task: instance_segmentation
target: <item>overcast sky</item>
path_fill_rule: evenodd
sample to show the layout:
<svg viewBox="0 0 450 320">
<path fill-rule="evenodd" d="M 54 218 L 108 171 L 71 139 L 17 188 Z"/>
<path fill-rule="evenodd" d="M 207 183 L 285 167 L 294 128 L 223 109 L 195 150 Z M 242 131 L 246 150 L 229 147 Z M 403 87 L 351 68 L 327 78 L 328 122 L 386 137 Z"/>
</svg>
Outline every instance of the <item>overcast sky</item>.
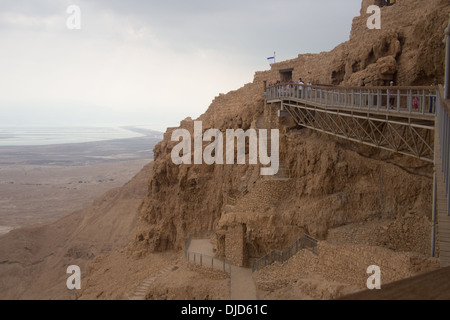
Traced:
<svg viewBox="0 0 450 320">
<path fill-rule="evenodd" d="M 205 111 L 216 95 L 240 88 L 252 80 L 255 72 L 270 69 L 266 59 L 276 51 L 277 61 L 295 58 L 300 53 L 328 51 L 349 38 L 352 19 L 359 14 L 361 0 L 336 1 L 332 0 L 229 0 L 225 1 L 205 0 L 174 1 L 130 0 L 1 0 L 0 5 L 0 125 L 121 125 L 126 124 L 151 125 L 158 129 L 177 124 L 188 115 L 195 118 Z M 70 16 L 66 11 L 70 5 L 77 5 L 81 11 L 81 30 L 69 30 L 65 24 Z"/>
</svg>

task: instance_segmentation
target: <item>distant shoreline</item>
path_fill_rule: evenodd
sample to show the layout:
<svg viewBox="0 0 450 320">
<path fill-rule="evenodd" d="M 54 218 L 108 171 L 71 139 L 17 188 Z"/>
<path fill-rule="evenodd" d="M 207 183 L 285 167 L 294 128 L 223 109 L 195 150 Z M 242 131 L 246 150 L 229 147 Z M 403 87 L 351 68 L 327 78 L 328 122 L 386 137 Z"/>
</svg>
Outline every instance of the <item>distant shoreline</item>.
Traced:
<svg viewBox="0 0 450 320">
<path fill-rule="evenodd" d="M 0 146 L 0 165 L 4 166 L 11 165 L 54 165 L 54 164 L 71 166 L 74 165 L 82 165 L 107 162 L 149 159 L 153 158 L 153 149 L 156 144 L 162 140 L 162 133 L 152 132 L 154 134 L 140 137 L 95 141 L 40 145 L 10 146 Z"/>
<path fill-rule="evenodd" d="M 147 137 L 162 138 L 163 133 L 158 131 L 139 127 L 127 126 L 105 127 L 87 127 L 76 126 L 72 127 L 10 127 L 0 129 L 0 148 L 7 147 L 28 147 L 49 146 L 82 143 L 98 142 L 127 139 Z"/>
<path fill-rule="evenodd" d="M 0 236 L 1 236 L 8 233 L 13 230 L 15 229 L 13 227 L 5 226 L 0 226 Z"/>
</svg>

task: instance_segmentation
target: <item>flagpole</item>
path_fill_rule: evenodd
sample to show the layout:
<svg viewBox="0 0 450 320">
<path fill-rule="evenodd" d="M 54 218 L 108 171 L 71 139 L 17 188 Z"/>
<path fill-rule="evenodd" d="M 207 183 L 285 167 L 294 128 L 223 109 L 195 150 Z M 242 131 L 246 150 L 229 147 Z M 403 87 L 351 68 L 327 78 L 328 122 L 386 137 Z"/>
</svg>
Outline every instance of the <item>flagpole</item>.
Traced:
<svg viewBox="0 0 450 320">
<path fill-rule="evenodd" d="M 274 63 L 276 63 L 276 52 L 274 52 Z"/>
</svg>

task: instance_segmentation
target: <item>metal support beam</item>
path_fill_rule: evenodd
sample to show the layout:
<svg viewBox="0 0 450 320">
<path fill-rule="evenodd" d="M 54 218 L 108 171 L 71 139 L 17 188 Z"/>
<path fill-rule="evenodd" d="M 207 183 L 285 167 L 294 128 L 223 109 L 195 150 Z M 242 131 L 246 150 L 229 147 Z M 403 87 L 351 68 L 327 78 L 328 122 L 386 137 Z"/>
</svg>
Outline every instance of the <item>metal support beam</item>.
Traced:
<svg viewBox="0 0 450 320">
<path fill-rule="evenodd" d="M 445 81 L 444 98 L 446 99 L 450 99 L 450 14 L 449 16 L 449 23 L 446 29 L 445 30 L 445 36 L 444 40 L 446 44 L 446 64 L 445 77 Z"/>
<path fill-rule="evenodd" d="M 298 125 L 346 139 L 352 141 L 398 153 L 418 158 L 425 161 L 430 162 L 434 162 L 434 121 L 421 120 L 417 122 L 410 118 L 393 118 L 388 116 L 382 117 L 372 114 L 362 113 L 353 111 L 349 112 L 341 110 L 332 110 L 291 101 L 284 103 L 284 109 L 291 115 Z"/>
<path fill-rule="evenodd" d="M 439 233 L 441 262 L 445 252 L 447 261 L 450 266 L 450 206 L 450 114 L 445 99 L 450 99 L 450 20 L 446 32 L 446 73 L 445 90 L 440 84 L 437 96 L 434 87 L 374 87 L 366 88 L 311 86 L 294 85 L 294 90 L 308 93 L 301 96 L 286 96 L 283 87 L 270 87 L 267 103 L 281 103 L 281 111 L 289 114 L 296 122 L 300 126 L 366 145 L 417 158 L 434 164 L 433 191 L 431 255 L 436 256 L 436 238 Z M 439 230 L 436 229 L 439 223 Z"/>
<path fill-rule="evenodd" d="M 286 111 L 282 110 L 278 110 L 278 117 L 290 117 L 290 114 Z"/>
<path fill-rule="evenodd" d="M 435 253 L 436 235 L 436 223 L 437 225 L 436 216 L 437 214 L 436 209 L 436 205 L 437 205 L 436 201 L 437 185 L 436 168 L 434 165 L 433 184 L 433 197 L 432 218 L 432 236 L 431 253 L 431 257 L 435 257 Z"/>
</svg>

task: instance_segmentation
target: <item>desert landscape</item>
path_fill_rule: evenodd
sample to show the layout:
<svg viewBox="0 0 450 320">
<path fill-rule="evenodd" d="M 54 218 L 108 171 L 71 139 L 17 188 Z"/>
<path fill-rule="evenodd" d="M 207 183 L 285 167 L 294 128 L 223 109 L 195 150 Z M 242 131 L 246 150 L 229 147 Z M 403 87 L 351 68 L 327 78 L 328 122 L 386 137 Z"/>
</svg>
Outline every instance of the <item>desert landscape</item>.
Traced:
<svg viewBox="0 0 450 320">
<path fill-rule="evenodd" d="M 279 105 L 266 103 L 265 94 L 267 84 L 282 80 L 288 69 L 293 80 L 303 76 L 306 81 L 327 86 L 386 86 L 392 81 L 401 86 L 428 85 L 436 78 L 440 84 L 444 79 L 444 46 L 442 36 L 447 25 L 450 6 L 447 0 L 397 0 L 395 4 L 381 8 L 384 19 L 382 30 L 369 30 L 366 25 L 368 5 L 376 4 L 374 0 L 362 0 L 361 15 L 354 18 L 350 39 L 330 51 L 316 54 L 300 54 L 297 58 L 272 64 L 270 71 L 256 71 L 253 81 L 236 90 L 217 96 L 205 112 L 195 120 L 189 117 L 181 121 L 178 128 L 168 128 L 161 140 L 150 149 L 137 142 L 139 138 L 107 146 L 89 144 L 93 148 L 39 149 L 3 150 L 1 158 L 1 206 L 11 214 L 1 215 L 0 225 L 9 228 L 41 222 L 46 224 L 16 229 L 0 237 L 0 299 L 159 300 L 326 300 L 350 297 L 367 289 L 367 266 L 376 265 L 382 268 L 383 286 L 440 270 L 439 245 L 433 258 L 430 253 L 431 247 L 434 164 L 417 158 L 357 143 L 300 126 L 291 117 L 279 117 Z M 260 176 L 260 164 L 221 165 L 174 164 L 170 155 L 178 142 L 171 139 L 175 129 L 184 129 L 193 136 L 195 121 L 202 121 L 204 130 L 215 127 L 223 133 L 228 129 L 278 129 L 280 133 L 280 172 L 272 177 Z M 314 249 L 303 247 L 288 259 L 255 269 L 254 263 L 271 252 L 282 252 L 306 235 L 314 240 Z M 82 272 L 81 290 L 67 290 L 67 265 L 79 265 Z M 61 157 L 46 157 L 35 163 L 34 155 L 53 153 Z M 132 152 L 121 149 L 132 145 L 136 142 Z M 56 176 L 47 176 L 51 166 Z M 29 213 L 39 210 L 39 219 Z M 147 158 L 152 149 L 152 162 Z"/>
<path fill-rule="evenodd" d="M 147 164 L 153 157 L 152 148 L 159 140 L 157 132 L 141 129 L 134 129 L 147 134 L 139 138 L 121 139 L 86 143 L 64 144 L 41 146 L 28 146 L 0 147 L 0 235 L 5 233 L 15 228 L 53 221 L 65 216 L 73 211 L 85 208 L 106 191 L 121 186 L 128 181 Z"/>
<path fill-rule="evenodd" d="M 109 163 L 102 163 L 87 165 L 64 166 L 60 165 L 13 165 L 5 166 L 0 169 L 0 176 L 2 180 L 0 187 L 0 207 L 2 211 L 0 218 L 0 235 L 16 228 L 36 224 L 40 224 L 56 220 L 70 213 L 88 206 L 100 195 L 109 190 L 121 186 L 132 178 L 151 159 L 120 161 Z"/>
<path fill-rule="evenodd" d="M 71 297 L 64 288 L 52 289 L 55 279 L 64 279 L 63 269 L 54 268 L 65 260 L 77 260 L 80 266 L 97 254 L 111 250 L 125 244 L 136 223 L 136 207 L 145 192 L 145 187 L 149 174 L 153 155 L 151 150 L 160 139 L 160 134 L 154 131 L 138 129 L 144 136 L 137 138 L 122 139 L 83 143 L 36 146 L 0 147 L 0 183 L 1 205 L 0 224 L 4 235 L 0 239 L 0 267 L 4 272 L 0 280 L 1 296 L 17 299 L 66 299 Z M 123 187 L 134 176 L 136 181 Z M 102 225 L 93 222 L 99 219 L 103 220 Z M 39 278 L 36 288 L 32 284 Z M 68 251 L 61 251 L 65 246 Z"/>
</svg>

